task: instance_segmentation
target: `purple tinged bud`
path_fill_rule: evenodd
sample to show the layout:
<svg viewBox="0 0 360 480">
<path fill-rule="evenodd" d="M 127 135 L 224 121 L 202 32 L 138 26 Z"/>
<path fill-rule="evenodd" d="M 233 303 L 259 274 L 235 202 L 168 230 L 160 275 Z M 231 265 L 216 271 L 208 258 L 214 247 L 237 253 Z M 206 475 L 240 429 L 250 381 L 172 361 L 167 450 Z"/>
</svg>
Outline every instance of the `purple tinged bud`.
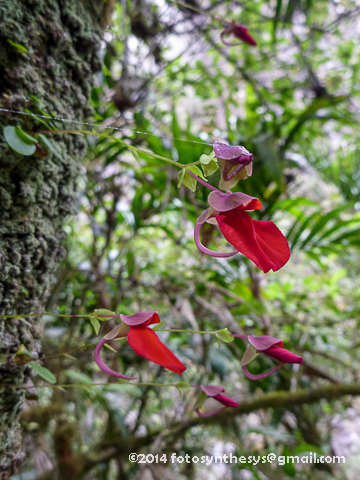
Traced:
<svg viewBox="0 0 360 480">
<path fill-rule="evenodd" d="M 220 142 L 215 142 L 213 145 L 214 152 L 218 160 L 218 164 L 221 172 L 221 178 L 219 188 L 225 190 L 231 188 L 237 184 L 240 179 L 244 179 L 252 174 L 252 164 L 253 156 L 244 146 L 229 146 Z"/>
<path fill-rule="evenodd" d="M 208 199 L 209 205 L 215 210 L 219 212 L 223 212 L 235 209 L 236 208 L 241 205 L 245 206 L 253 200 L 257 200 L 257 198 L 238 192 L 234 193 L 230 192 L 225 192 L 227 193 L 213 191 L 209 194 Z"/>
<path fill-rule="evenodd" d="M 192 385 L 192 387 L 197 388 L 201 388 L 208 398 L 205 399 L 205 401 L 201 399 L 201 395 L 198 399 L 196 407 L 198 406 L 199 408 L 195 408 L 196 413 L 201 417 L 207 418 L 221 412 L 227 407 L 238 407 L 238 403 L 232 399 L 222 394 L 225 390 L 225 386 L 219 386 L 213 385 L 209 386 L 197 385 Z M 200 409 L 201 408 L 206 411 L 201 412 Z M 222 407 L 218 408 L 220 404 Z"/>
<path fill-rule="evenodd" d="M 206 386 L 200 385 L 201 388 L 208 396 L 213 397 L 225 391 L 225 387 L 223 386 L 215 386 L 217 385 Z"/>
<path fill-rule="evenodd" d="M 215 141 L 213 145 L 213 150 L 214 148 L 215 155 L 218 159 L 229 160 L 237 160 L 240 162 L 249 163 L 253 160 L 253 156 L 245 147 L 241 146 L 229 146 L 220 142 Z"/>
<path fill-rule="evenodd" d="M 282 346 L 283 344 L 282 340 L 271 336 L 266 335 L 258 337 L 256 337 L 253 335 L 249 335 L 248 337 L 248 341 L 254 346 L 257 351 L 262 351 L 267 349 L 275 345 Z"/>
<path fill-rule="evenodd" d="M 129 316 L 124 315 L 120 315 L 121 320 L 127 325 L 131 327 L 135 326 L 142 325 L 146 326 L 149 325 L 151 320 L 155 317 L 154 320 L 158 320 L 159 321 L 154 321 L 150 323 L 160 323 L 160 319 L 158 317 L 158 313 L 154 311 L 145 311 L 143 312 L 139 312 L 133 315 Z"/>
</svg>

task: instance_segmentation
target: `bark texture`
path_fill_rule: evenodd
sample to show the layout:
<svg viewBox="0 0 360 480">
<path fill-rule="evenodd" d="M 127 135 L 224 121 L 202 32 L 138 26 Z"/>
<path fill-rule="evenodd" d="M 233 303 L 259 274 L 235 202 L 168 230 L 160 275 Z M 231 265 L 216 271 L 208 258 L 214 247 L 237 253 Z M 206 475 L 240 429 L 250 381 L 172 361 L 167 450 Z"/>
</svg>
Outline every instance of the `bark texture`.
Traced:
<svg viewBox="0 0 360 480">
<path fill-rule="evenodd" d="M 14 355 L 22 344 L 28 350 L 41 355 L 40 341 L 41 331 L 40 321 L 25 315 L 42 311 L 64 250 L 62 246 L 64 220 L 76 210 L 75 181 L 82 160 L 86 152 L 86 143 L 83 136 L 52 134 L 51 141 L 59 153 L 59 157 L 50 153 L 44 158 L 22 156 L 11 150 L 5 142 L 2 133 L 2 125 L 20 126 L 29 132 L 49 129 L 36 118 L 0 111 L 0 314 L 24 314 L 23 319 L 0 319 L 0 480 L 6 480 L 15 472 L 24 459 L 21 443 L 21 433 L 18 420 L 23 401 L 24 393 L 7 385 L 23 384 L 31 373 L 30 367 L 14 364 Z M 109 3 L 102 0 L 0 0 L 0 107 L 4 109 L 45 113 L 80 120 L 85 119 L 90 114 L 89 101 L 93 73 L 101 67 L 99 52 L 101 30 L 105 23 Z M 75 124 L 54 122 L 58 128 L 77 128 Z"/>
</svg>

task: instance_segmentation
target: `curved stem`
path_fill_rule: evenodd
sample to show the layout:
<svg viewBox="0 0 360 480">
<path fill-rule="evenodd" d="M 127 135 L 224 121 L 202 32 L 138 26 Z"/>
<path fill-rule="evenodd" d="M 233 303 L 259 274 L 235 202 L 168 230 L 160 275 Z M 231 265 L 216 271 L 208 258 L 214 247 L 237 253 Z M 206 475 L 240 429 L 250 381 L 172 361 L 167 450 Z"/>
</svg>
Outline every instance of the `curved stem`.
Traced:
<svg viewBox="0 0 360 480">
<path fill-rule="evenodd" d="M 194 237 L 195 243 L 198 249 L 203 253 L 209 256 L 216 257 L 220 257 L 224 258 L 229 257 L 236 255 L 238 251 L 228 253 L 216 252 L 211 250 L 206 247 L 201 243 L 199 235 L 200 231 L 202 225 L 197 223 L 196 223 L 194 231 Z"/>
<path fill-rule="evenodd" d="M 207 16 L 209 16 L 214 20 L 227 24 L 229 24 L 229 22 L 222 18 L 212 14 L 211 13 L 197 8 L 184 2 L 176 0 L 171 0 L 172 2 L 189 9 L 196 12 L 197 13 Z"/>
<path fill-rule="evenodd" d="M 138 377 L 132 377 L 126 376 L 109 368 L 102 360 L 100 356 L 100 352 L 102 348 L 108 341 L 107 339 L 103 338 L 98 344 L 95 349 L 94 354 L 95 361 L 101 370 L 109 375 L 119 378 L 127 380 L 134 380 Z"/>
<path fill-rule="evenodd" d="M 110 382 L 112 383 L 93 383 L 87 384 L 89 383 L 83 384 L 59 384 L 51 385 L 53 384 L 43 385 L 39 385 L 33 386 L 35 385 L 28 386 L 16 385 L 12 385 L 6 384 L 6 387 L 10 387 L 16 389 L 21 389 L 25 390 L 37 388 L 68 388 L 83 387 L 87 388 L 93 386 L 103 386 L 101 387 L 110 386 L 124 384 L 124 382 L 114 382 L 116 383 Z M 169 384 L 147 383 L 127 383 L 127 385 L 145 386 L 166 387 L 174 387 L 178 388 L 177 384 Z M 4 384 L 0 384 L 0 386 L 5 386 Z"/>
<path fill-rule="evenodd" d="M 44 312 L 46 313 L 28 313 L 21 315 L 16 314 L 12 315 L 0 315 L 0 318 L 18 318 L 44 316 L 50 316 L 67 318 L 71 317 L 72 318 L 84 318 L 93 316 L 89 314 L 80 315 L 60 314 L 48 313 Z M 108 316 L 110 315 L 105 315 Z"/>
<path fill-rule="evenodd" d="M 214 187 L 210 185 L 194 174 L 189 170 L 186 170 L 187 172 L 188 173 L 200 183 L 211 190 L 216 191 L 222 193 L 221 191 Z M 188 165 L 185 165 L 184 168 L 188 167 Z"/>
<path fill-rule="evenodd" d="M 243 366 L 242 369 L 246 377 L 252 380 L 261 380 L 271 375 L 281 368 L 284 364 L 283 363 L 279 365 L 268 371 L 261 374 L 256 375 L 252 374 L 248 371 L 247 366 Z"/>
<path fill-rule="evenodd" d="M 207 418 L 217 414 L 223 411 L 226 407 L 223 407 L 219 409 L 208 413 L 201 413 L 199 409 L 197 408 L 195 411 L 198 415 L 199 416 L 203 418 Z"/>
<path fill-rule="evenodd" d="M 199 331 L 189 330 L 171 329 L 158 329 L 155 331 L 160 332 L 158 331 L 169 332 L 183 333 L 200 334 L 206 334 L 215 335 L 222 330 L 216 331 Z"/>
<path fill-rule="evenodd" d="M 188 164 L 183 164 L 183 168 L 187 168 L 191 166 L 196 166 L 201 164 L 201 163 L 199 160 Z"/>
</svg>

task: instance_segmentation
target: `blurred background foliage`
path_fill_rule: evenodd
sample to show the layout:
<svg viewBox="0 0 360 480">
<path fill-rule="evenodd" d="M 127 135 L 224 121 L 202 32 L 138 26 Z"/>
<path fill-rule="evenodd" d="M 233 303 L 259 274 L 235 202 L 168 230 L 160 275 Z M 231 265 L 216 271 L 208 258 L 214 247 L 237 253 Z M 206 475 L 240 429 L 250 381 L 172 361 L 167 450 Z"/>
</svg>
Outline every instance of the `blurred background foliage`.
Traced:
<svg viewBox="0 0 360 480">
<path fill-rule="evenodd" d="M 360 244 L 359 70 L 360 40 L 359 2 L 348 0 L 258 0 L 254 1 L 188 0 L 195 11 L 169 0 L 119 0 L 114 3 L 113 20 L 102 42 L 103 70 L 94 80 L 92 95 L 94 122 L 118 129 L 111 132 L 137 146 L 184 163 L 196 162 L 203 153 L 211 153 L 214 140 L 243 145 L 254 154 L 254 175 L 233 189 L 260 198 L 264 210 L 251 214 L 255 218 L 275 221 L 290 242 L 292 258 L 279 272 L 264 274 L 240 254 L 229 260 L 203 256 L 192 241 L 195 220 L 207 207 L 207 190 L 199 184 L 195 193 L 177 185 L 177 169 L 151 157 L 135 158 L 124 147 L 107 139 L 88 136 L 88 155 L 78 182 L 78 215 L 67 223 L 67 253 L 45 311 L 73 315 L 90 314 L 98 307 L 129 315 L 144 310 L 157 310 L 167 329 L 213 330 L 227 327 L 232 333 L 276 336 L 283 339 L 285 347 L 304 357 L 304 366 L 287 366 L 263 381 L 251 382 L 241 373 L 240 360 L 247 345 L 240 339 L 219 346 L 211 335 L 158 333 L 162 339 L 188 367 L 182 379 L 192 384 L 223 384 L 232 399 L 251 402 L 246 415 L 232 415 L 217 421 L 215 417 L 198 421 L 194 414 L 195 392 L 121 384 L 101 373 L 93 360 L 93 347 L 71 350 L 95 343 L 97 338 L 89 319 L 45 316 L 43 349 L 45 366 L 54 373 L 59 384 L 74 384 L 74 388 L 29 388 L 27 406 L 22 416 L 28 460 L 14 480 L 57 478 L 110 480 L 121 479 L 304 479 L 359 478 L 360 431 L 359 400 L 349 397 L 278 407 L 269 400 L 266 408 L 251 407 L 252 396 L 281 391 L 287 393 L 342 383 L 356 384 L 359 380 Z M 127 457 L 129 452 L 189 455 L 261 455 L 271 452 L 281 455 L 335 454 L 346 456 L 346 465 L 259 465 L 131 464 Z M 111 368 L 138 376 L 140 382 L 176 383 L 179 377 L 135 355 L 127 344 L 114 341 L 104 355 Z M 227 47 L 219 40 L 223 25 L 210 14 L 246 25 L 259 45 Z M 205 225 L 201 241 L 210 248 L 225 251 L 230 248 L 214 226 Z M 261 354 L 251 365 L 252 373 L 259 373 L 275 365 Z M 100 336 L 115 326 L 114 320 L 102 323 Z M 219 179 L 218 171 L 208 179 L 216 187 Z M 104 387 L 87 386 L 93 383 L 110 383 Z M 40 378 L 33 377 L 35 385 L 42 385 Z"/>
</svg>

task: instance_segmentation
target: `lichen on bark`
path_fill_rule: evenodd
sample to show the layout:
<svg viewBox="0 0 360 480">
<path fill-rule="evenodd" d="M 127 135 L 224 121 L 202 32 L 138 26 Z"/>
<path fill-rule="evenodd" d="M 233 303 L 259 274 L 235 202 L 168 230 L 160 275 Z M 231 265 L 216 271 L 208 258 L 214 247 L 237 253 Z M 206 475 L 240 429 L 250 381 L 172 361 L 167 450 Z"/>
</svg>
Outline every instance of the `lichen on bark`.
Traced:
<svg viewBox="0 0 360 480">
<path fill-rule="evenodd" d="M 46 158 L 24 157 L 12 151 L 4 141 L 1 128 L 6 125 L 20 126 L 29 132 L 46 129 L 37 117 L 0 112 L 0 315 L 17 314 L 24 315 L 23 319 L 0 319 L 0 480 L 4 480 L 14 473 L 25 457 L 21 447 L 21 434 L 18 420 L 23 401 L 23 391 L 9 386 L 25 383 L 30 374 L 30 368 L 14 364 L 14 355 L 21 346 L 41 356 L 41 326 L 39 320 L 25 315 L 42 311 L 60 260 L 64 254 L 62 243 L 64 237 L 63 226 L 68 216 L 74 213 L 76 205 L 75 182 L 79 167 L 86 152 L 86 143 L 83 137 L 75 135 L 52 135 L 51 140 L 60 155 L 56 156 L 49 151 Z M 0 107 L 8 110 L 42 112 L 82 121 L 90 114 L 89 101 L 93 75 L 101 66 L 99 54 L 100 36 L 109 2 L 102 0 L 0 0 Z M 63 123 L 60 128 L 75 128 L 72 124 Z"/>
</svg>

